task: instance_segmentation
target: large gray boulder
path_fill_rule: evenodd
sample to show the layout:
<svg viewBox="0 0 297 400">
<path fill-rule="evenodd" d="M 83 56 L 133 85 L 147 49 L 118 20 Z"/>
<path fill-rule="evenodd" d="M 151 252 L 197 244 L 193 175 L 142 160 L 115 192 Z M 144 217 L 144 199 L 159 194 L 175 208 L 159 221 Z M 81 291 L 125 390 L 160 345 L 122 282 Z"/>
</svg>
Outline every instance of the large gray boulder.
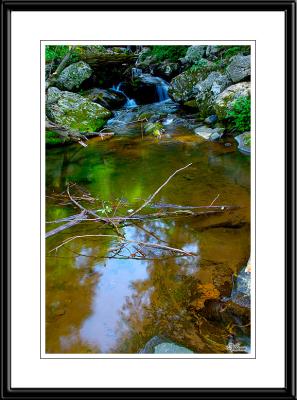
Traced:
<svg viewBox="0 0 297 400">
<path fill-rule="evenodd" d="M 184 58 L 186 62 L 192 63 L 196 63 L 197 62 L 202 58 L 204 57 L 206 49 L 207 46 L 203 45 L 200 45 L 196 46 L 190 46 L 188 49 L 186 54 Z"/>
<path fill-rule="evenodd" d="M 168 94 L 177 102 L 183 103 L 195 97 L 195 93 L 194 88 L 196 84 L 203 80 L 204 75 L 200 72 L 188 70 L 173 78 L 169 86 L 168 90 Z"/>
<path fill-rule="evenodd" d="M 214 59 L 222 49 L 222 46 L 214 45 L 208 45 L 206 49 L 206 58 Z"/>
<path fill-rule="evenodd" d="M 231 80 L 227 76 L 222 74 L 218 72 L 211 72 L 207 77 L 207 78 L 197 83 L 194 88 L 195 98 L 197 105 L 201 115 L 205 116 L 210 115 L 213 111 L 213 105 L 216 98 L 219 94 L 231 84 Z"/>
<path fill-rule="evenodd" d="M 78 62 L 70 65 L 63 70 L 60 74 L 57 79 L 56 84 L 59 88 L 63 90 L 67 90 L 71 91 L 79 88 L 82 83 L 92 75 L 92 69 L 87 63 L 83 61 Z"/>
<path fill-rule="evenodd" d="M 99 130 L 105 123 L 107 119 L 111 116 L 111 112 L 102 106 L 90 101 L 78 94 L 66 91 L 62 91 L 54 87 L 48 89 L 46 104 L 46 114 L 49 119 L 59 125 L 72 130 L 82 132 L 94 132 Z"/>
<path fill-rule="evenodd" d="M 232 81 L 232 82 L 236 83 L 248 78 L 250 76 L 251 72 L 251 59 L 250 55 L 245 56 L 241 55 L 236 55 L 230 59 L 230 63 L 227 67 L 226 71 Z"/>
<path fill-rule="evenodd" d="M 221 93 L 217 96 L 214 102 L 214 108 L 215 112 L 219 119 L 223 120 L 227 118 L 229 112 L 232 108 L 234 102 L 240 97 L 250 97 L 251 86 L 250 82 L 241 82 L 228 87 Z"/>
</svg>

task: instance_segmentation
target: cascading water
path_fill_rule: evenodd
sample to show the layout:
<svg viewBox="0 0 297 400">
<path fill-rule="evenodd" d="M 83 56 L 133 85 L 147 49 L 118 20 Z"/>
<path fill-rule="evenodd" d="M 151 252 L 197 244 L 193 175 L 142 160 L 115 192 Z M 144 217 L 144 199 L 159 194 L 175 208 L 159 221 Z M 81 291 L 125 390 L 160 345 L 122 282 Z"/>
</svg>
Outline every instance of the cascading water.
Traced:
<svg viewBox="0 0 297 400">
<path fill-rule="evenodd" d="M 137 106 L 137 104 L 135 100 L 134 99 L 130 99 L 125 93 L 125 92 L 121 90 L 122 82 L 120 82 L 116 87 L 115 85 L 111 88 L 115 91 L 124 95 L 126 99 L 126 104 L 125 102 L 124 108 L 132 108 Z"/>
<path fill-rule="evenodd" d="M 133 69 L 132 67 L 132 79 L 134 79 L 142 75 L 142 70 L 139 68 L 134 67 Z"/>
<path fill-rule="evenodd" d="M 141 70 L 134 68 L 138 72 L 132 71 L 132 75 L 136 76 L 143 82 L 148 84 L 153 85 L 156 87 L 156 93 L 158 101 L 158 102 L 162 102 L 167 100 L 169 99 L 168 92 L 168 83 L 161 78 L 156 76 L 153 76 L 149 74 L 143 74 Z M 137 75 L 134 74 L 137 73 Z"/>
<path fill-rule="evenodd" d="M 160 83 L 156 85 L 156 89 L 159 101 L 160 102 L 164 101 L 169 99 L 168 92 L 168 84 L 166 84 L 160 77 Z"/>
</svg>

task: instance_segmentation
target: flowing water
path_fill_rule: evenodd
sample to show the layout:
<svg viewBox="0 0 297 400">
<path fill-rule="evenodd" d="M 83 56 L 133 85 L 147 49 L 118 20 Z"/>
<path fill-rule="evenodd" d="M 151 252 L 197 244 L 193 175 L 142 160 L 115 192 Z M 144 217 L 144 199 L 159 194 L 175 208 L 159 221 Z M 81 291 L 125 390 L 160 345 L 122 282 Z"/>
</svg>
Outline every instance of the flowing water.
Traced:
<svg viewBox="0 0 297 400">
<path fill-rule="evenodd" d="M 250 331 L 242 328 L 239 333 L 234 326 L 243 322 L 239 317 L 217 317 L 213 309 L 230 298 L 234 277 L 247 262 L 250 252 L 250 159 L 238 152 L 234 143 L 227 147 L 220 143 L 204 142 L 186 128 L 174 126 L 170 121 L 161 140 L 148 136 L 141 137 L 139 125 L 129 125 L 125 134 L 103 142 L 100 138 L 89 139 L 87 148 L 76 145 L 48 149 L 46 159 L 47 221 L 54 221 L 81 212 L 65 195 L 68 183 L 72 194 L 85 207 L 98 211 L 98 215 L 130 215 L 176 170 L 192 162 L 192 165 L 175 176 L 141 213 L 145 214 L 178 210 L 182 207 L 208 206 L 219 195 L 214 204 L 240 207 L 214 215 L 189 217 L 181 215 L 174 218 L 145 219 L 126 223 L 121 230 L 131 242 L 126 248 L 119 251 L 119 242 L 112 237 L 82 236 L 103 234 L 116 235 L 115 230 L 100 223 L 89 221 L 82 222 L 47 239 L 46 270 L 46 352 L 51 353 L 138 353 L 152 337 L 161 335 L 197 353 L 225 353 L 229 334 L 236 334 L 248 340 Z M 157 243 L 195 253 L 195 256 L 177 254 L 164 249 L 135 245 L 139 241 L 153 244 Z M 52 252 L 64 239 L 79 236 Z M 58 224 L 47 224 L 47 231 L 56 228 Z"/>
</svg>

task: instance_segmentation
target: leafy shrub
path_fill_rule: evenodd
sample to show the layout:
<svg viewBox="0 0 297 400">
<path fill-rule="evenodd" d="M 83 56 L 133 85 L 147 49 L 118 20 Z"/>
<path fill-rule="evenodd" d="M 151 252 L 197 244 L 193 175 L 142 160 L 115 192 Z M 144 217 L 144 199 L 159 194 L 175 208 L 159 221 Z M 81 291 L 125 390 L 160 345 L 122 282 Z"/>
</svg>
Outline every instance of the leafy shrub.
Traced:
<svg viewBox="0 0 297 400">
<path fill-rule="evenodd" d="M 47 63 L 54 62 L 60 62 L 70 50 L 70 46 L 64 45 L 59 45 L 55 46 L 51 45 L 47 45 L 45 48 L 45 59 Z M 82 47 L 76 46 L 75 47 L 72 52 L 70 60 L 71 62 L 75 62 L 79 60 L 82 49 Z"/>
<path fill-rule="evenodd" d="M 251 104 L 250 97 L 246 96 L 241 96 L 233 103 L 232 108 L 227 114 L 227 117 L 231 123 L 238 132 L 243 132 L 248 131 L 250 130 L 251 118 Z"/>
<path fill-rule="evenodd" d="M 59 45 L 55 46 L 51 45 L 47 45 L 45 48 L 45 56 L 46 62 L 51 62 L 56 60 L 61 59 L 69 52 L 69 46 Z"/>
<path fill-rule="evenodd" d="M 154 56 L 158 62 L 162 61 L 167 60 L 171 62 L 176 62 L 181 58 L 185 56 L 188 48 L 189 46 L 176 45 L 176 46 L 157 45 L 151 47 L 151 51 L 146 53 L 149 56 Z"/>
<path fill-rule="evenodd" d="M 57 145 L 63 143 L 64 143 L 64 141 L 58 134 L 53 131 L 47 130 L 46 133 L 46 144 L 49 145 Z"/>
<path fill-rule="evenodd" d="M 223 58 L 228 59 L 240 53 L 244 55 L 246 55 L 250 54 L 250 46 L 233 46 L 226 49 L 223 54 Z"/>
</svg>

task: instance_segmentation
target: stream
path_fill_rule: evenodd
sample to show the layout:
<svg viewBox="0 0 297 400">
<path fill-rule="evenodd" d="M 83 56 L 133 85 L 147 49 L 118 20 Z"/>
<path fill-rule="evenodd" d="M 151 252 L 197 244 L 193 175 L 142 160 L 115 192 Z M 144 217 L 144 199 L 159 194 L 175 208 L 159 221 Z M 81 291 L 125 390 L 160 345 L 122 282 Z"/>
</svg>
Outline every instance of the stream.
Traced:
<svg viewBox="0 0 297 400">
<path fill-rule="evenodd" d="M 193 256 L 181 256 L 162 249 L 143 247 L 140 254 L 132 243 L 117 257 L 109 257 L 117 243 L 110 237 L 79 237 L 52 252 L 64 239 L 78 235 L 115 234 L 111 228 L 88 220 L 47 239 L 46 270 L 46 352 L 54 353 L 139 353 L 150 339 L 156 336 L 162 336 L 197 353 L 227 353 L 228 334 L 236 335 L 239 341 L 249 345 L 249 330 L 235 326 L 247 325 L 240 313 L 234 317 L 234 312 L 221 312 L 230 300 L 234 277 L 246 264 L 250 254 L 250 159 L 239 152 L 233 139 L 222 142 L 208 142 L 194 134 L 191 126 L 196 118 L 169 99 L 163 82 L 156 82 L 157 103 L 139 106 L 129 97 L 124 107 L 116 112 L 107 125 L 117 134 L 109 140 L 104 141 L 99 137 L 89 139 L 85 148 L 75 144 L 64 147 L 48 148 L 46 155 L 46 183 L 47 205 L 46 221 L 54 221 L 80 212 L 67 198 L 59 198 L 58 194 L 65 193 L 68 184 L 74 194 L 81 196 L 84 205 L 97 210 L 112 210 L 110 215 L 128 215 L 138 208 L 176 170 L 192 162 L 192 165 L 178 174 L 165 186 L 145 209 L 145 214 L 167 210 L 210 205 L 216 197 L 215 205 L 239 206 L 229 211 L 207 216 L 147 219 L 125 224 L 122 230 L 127 240 L 162 244 L 196 254 Z M 133 122 L 141 114 L 155 111 L 160 112 L 165 131 L 161 139 L 144 134 L 139 124 Z M 47 230 L 55 228 L 58 224 L 47 224 Z M 121 92 L 121 84 L 113 88 Z M 88 203 L 88 196 L 96 200 Z M 148 76 L 143 79 L 155 79 Z"/>
</svg>

